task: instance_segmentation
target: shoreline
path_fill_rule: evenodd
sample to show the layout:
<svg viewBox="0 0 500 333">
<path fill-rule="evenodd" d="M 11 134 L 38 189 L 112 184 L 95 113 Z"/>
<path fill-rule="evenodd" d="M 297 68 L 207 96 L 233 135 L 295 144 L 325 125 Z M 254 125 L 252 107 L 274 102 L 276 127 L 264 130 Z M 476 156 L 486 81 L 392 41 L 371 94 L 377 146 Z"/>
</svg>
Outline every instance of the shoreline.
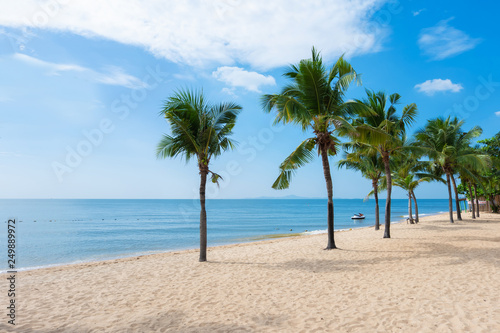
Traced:
<svg viewBox="0 0 500 333">
<path fill-rule="evenodd" d="M 185 248 L 183 249 L 178 249 L 131 253 L 130 255 L 114 256 L 100 260 L 91 259 L 64 263 L 58 263 L 41 266 L 34 266 L 17 269 L 17 272 L 27 272 L 48 269 L 70 267 L 81 265 L 97 265 L 124 260 L 135 260 L 138 258 L 160 255 L 192 253 L 199 253 L 199 248 Z M 213 249 L 224 248 L 237 247 L 241 245 L 250 245 L 289 239 L 294 238 L 314 236 L 320 236 L 326 234 L 327 230 L 321 230 L 305 231 L 300 233 L 280 234 L 267 234 L 259 236 L 254 236 L 248 237 L 249 241 L 241 241 L 246 238 L 236 239 L 235 243 L 218 244 L 208 247 L 207 252 Z M 375 225 L 366 225 L 347 229 L 347 228 L 335 230 L 335 234 L 352 231 L 367 229 L 373 229 Z M 441 216 L 447 218 L 447 212 L 437 212 L 439 213 L 422 214 L 419 219 L 427 217 L 437 217 Z M 401 216 L 401 220 L 391 221 L 391 230 L 393 225 L 401 224 L 405 222 L 405 218 Z M 0 270 L 0 278 L 3 274 L 7 275 L 8 270 Z M 380 223 L 381 231 L 384 227 L 384 223 Z"/>
<path fill-rule="evenodd" d="M 178 248 L 180 249 L 163 250 L 155 251 L 137 252 L 116 256 L 111 255 L 103 259 L 99 259 L 91 258 L 87 260 L 84 259 L 70 262 L 49 264 L 50 265 L 22 267 L 17 269 L 18 272 L 22 272 L 68 266 L 81 265 L 96 263 L 108 262 L 116 260 L 127 259 L 155 255 L 167 254 L 174 252 L 179 253 L 193 251 L 199 251 L 199 248 Z M 328 230 L 315 230 L 296 233 L 272 234 L 265 234 L 257 236 L 252 236 L 235 239 L 229 243 L 221 244 L 216 244 L 208 247 L 208 251 L 211 249 L 226 246 L 257 243 L 263 242 L 268 240 L 283 239 L 296 237 L 313 236 L 326 234 Z M 361 229 L 365 229 L 374 228 L 374 225 L 368 225 L 366 226 L 355 226 L 349 229 L 345 228 L 333 231 L 336 233 Z M 422 214 L 421 218 L 428 216 L 437 216 L 445 213 L 437 212 L 439 213 Z M 395 221 L 391 221 L 391 225 L 402 223 L 406 220 L 403 215 L 400 220 Z M 7 273 L 8 269 L 4 270 L 0 270 L 0 276 Z M 385 224 L 382 223 L 380 225 L 382 229 Z"/>
</svg>

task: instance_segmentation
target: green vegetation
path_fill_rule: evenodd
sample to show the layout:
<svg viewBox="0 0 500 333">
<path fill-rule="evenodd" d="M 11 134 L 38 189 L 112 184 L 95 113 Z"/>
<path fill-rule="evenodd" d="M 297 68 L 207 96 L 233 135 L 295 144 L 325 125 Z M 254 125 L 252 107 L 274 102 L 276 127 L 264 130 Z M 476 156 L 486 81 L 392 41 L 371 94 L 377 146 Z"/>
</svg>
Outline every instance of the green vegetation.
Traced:
<svg viewBox="0 0 500 333">
<path fill-rule="evenodd" d="M 415 190 L 422 182 L 439 181 L 445 183 L 448 189 L 450 222 L 453 223 L 453 191 L 455 195 L 457 220 L 461 220 L 461 210 L 459 204 L 459 193 L 466 194 L 469 199 L 477 204 L 479 195 L 490 201 L 495 213 L 500 209 L 494 198 L 500 194 L 500 132 L 491 138 L 478 141 L 476 148 L 471 145 L 483 132 L 477 125 L 468 131 L 463 130 L 464 121 L 452 117 L 431 119 L 409 139 L 407 133 L 417 118 L 417 106 L 413 103 L 406 105 L 399 116 L 396 107 L 402 97 L 396 93 L 388 96 L 383 92 L 366 91 L 366 98 L 361 100 L 345 101 L 345 92 L 353 82 L 360 84 L 360 76 L 342 56 L 327 70 L 319 53 L 313 48 L 311 57 L 291 66 L 283 75 L 290 81 L 278 94 L 262 95 L 262 106 L 265 112 L 275 112 L 275 124 L 293 124 L 314 135 L 300 143 L 279 167 L 279 174 L 272 187 L 279 190 L 288 188 L 292 177 L 299 168 L 314 159 L 316 153 L 321 157 L 328 199 L 327 210 L 328 241 L 326 249 L 335 249 L 334 226 L 333 189 L 329 158 L 336 155 L 343 147 L 344 157 L 336 166 L 359 171 L 366 178 L 372 180 L 372 190 L 367 196 L 374 195 L 376 203 L 375 220 L 375 230 L 379 229 L 379 214 L 378 195 L 381 190 L 387 191 L 384 238 L 390 238 L 391 202 L 392 185 L 398 186 L 407 192 L 409 219 L 411 223 L 418 222 L 418 207 Z M 205 205 L 205 191 L 207 176 L 211 175 L 212 182 L 217 183 L 221 177 L 209 169 L 210 160 L 235 146 L 229 137 L 242 107 L 233 103 L 210 105 L 206 102 L 202 92 L 180 90 L 168 98 L 161 112 L 170 125 L 172 135 L 164 135 L 157 148 L 157 156 L 163 158 L 181 156 L 187 161 L 196 157 L 200 176 L 200 261 L 206 261 L 207 235 L 207 219 Z M 277 238 L 291 235 L 267 235 L 265 238 Z M 456 179 L 457 175 L 462 183 L 457 186 Z M 342 142 L 341 138 L 348 138 L 349 142 Z M 413 221 L 413 204 L 416 215 Z M 477 215 L 474 208 L 473 219 Z"/>
<path fill-rule="evenodd" d="M 367 90 L 367 98 L 363 100 L 357 100 L 351 104 L 351 108 L 358 111 L 362 116 L 354 120 L 353 124 L 357 129 L 356 144 L 361 146 L 376 151 L 382 158 L 387 187 L 386 189 L 387 195 L 385 211 L 385 223 L 384 238 L 390 238 L 391 206 L 392 183 L 391 157 L 410 147 L 405 147 L 406 132 L 409 126 L 415 122 L 417 114 L 417 106 L 413 103 L 408 105 L 403 108 L 401 116 L 397 116 L 396 104 L 398 104 L 401 97 L 399 94 L 395 93 L 389 96 L 382 92 L 375 93 Z"/>
<path fill-rule="evenodd" d="M 356 129 L 347 121 L 352 114 L 344 101 L 345 92 L 350 84 L 354 81 L 360 82 L 359 77 L 350 64 L 341 57 L 331 69 L 327 70 L 319 53 L 313 47 L 312 52 L 312 58 L 301 60 L 299 64 L 291 66 L 284 76 L 292 82 L 285 86 L 279 94 L 262 96 L 262 108 L 267 112 L 276 111 L 275 123 L 292 124 L 300 126 L 304 131 L 312 130 L 314 136 L 303 141 L 280 165 L 280 174 L 272 186 L 275 189 L 284 189 L 288 188 L 292 176 L 296 170 L 314 159 L 313 151 L 315 147 L 322 159 L 324 175 L 327 189 L 328 201 L 327 207 L 328 211 L 327 223 L 328 227 L 328 243 L 326 249 L 335 249 L 334 232 L 333 187 L 328 157 L 336 155 L 339 142 L 338 133 L 354 135 Z"/>
<path fill-rule="evenodd" d="M 475 153 L 489 156 L 491 161 L 488 166 L 477 169 L 472 168 L 469 172 L 464 174 L 462 183 L 458 187 L 459 193 L 466 195 L 469 200 L 475 199 L 477 208 L 478 206 L 478 197 L 483 197 L 484 199 L 489 201 L 493 212 L 498 213 L 500 209 L 497 201 L 495 201 L 495 197 L 500 195 L 500 131 L 496 135 L 491 138 L 478 141 L 480 145 L 475 148 Z"/>
<path fill-rule="evenodd" d="M 378 197 L 380 182 L 381 179 L 384 175 L 384 167 L 382 159 L 378 153 L 371 149 L 364 149 L 361 146 L 354 143 L 345 145 L 346 148 L 350 147 L 355 152 L 346 153 L 344 159 L 339 161 L 338 166 L 340 168 L 344 167 L 353 170 L 360 171 L 363 176 L 364 177 L 371 180 L 373 190 L 367 195 L 366 199 L 373 194 L 375 199 L 375 230 L 380 230 L 379 207 L 379 202 Z"/>
<path fill-rule="evenodd" d="M 459 204 L 458 190 L 455 179 L 455 175 L 462 170 L 473 169 L 479 170 L 488 166 L 491 160 L 488 155 L 475 152 L 471 147 L 472 140 L 477 137 L 482 133 L 482 129 L 477 126 L 466 132 L 462 128 L 464 121 L 460 121 L 456 118 L 445 118 L 439 117 L 434 119 L 428 120 L 427 125 L 416 133 L 416 137 L 419 145 L 425 149 L 425 154 L 433 163 L 441 168 L 445 174 L 449 193 L 449 210 L 450 222 L 453 223 L 452 193 L 451 188 L 453 185 L 456 203 L 457 219 L 461 221 L 461 210 Z"/>
<path fill-rule="evenodd" d="M 221 177 L 209 169 L 210 160 L 226 151 L 234 148 L 234 143 L 229 137 L 235 124 L 237 116 L 241 109 L 239 105 L 232 103 L 223 103 L 216 105 L 211 105 L 206 102 L 203 92 L 180 90 L 168 98 L 161 113 L 166 119 L 170 125 L 172 135 L 164 135 L 157 147 L 157 156 L 161 158 L 172 158 L 180 155 L 188 161 L 196 157 L 200 176 L 200 202 L 201 206 L 200 219 L 200 262 L 206 261 L 207 243 L 207 218 L 205 204 L 205 194 L 207 177 L 210 173 L 212 182 L 217 183 Z"/>
</svg>

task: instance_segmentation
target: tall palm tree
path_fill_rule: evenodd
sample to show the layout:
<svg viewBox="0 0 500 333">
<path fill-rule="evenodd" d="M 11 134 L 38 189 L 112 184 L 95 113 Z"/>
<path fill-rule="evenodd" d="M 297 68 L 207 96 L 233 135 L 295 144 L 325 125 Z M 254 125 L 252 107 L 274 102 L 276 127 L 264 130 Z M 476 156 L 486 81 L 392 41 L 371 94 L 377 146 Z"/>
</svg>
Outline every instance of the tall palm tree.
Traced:
<svg viewBox="0 0 500 333">
<path fill-rule="evenodd" d="M 475 154 L 487 162 L 483 164 L 478 163 L 474 164 L 467 163 L 457 164 L 456 168 L 460 176 L 460 179 L 469 195 L 472 209 L 472 219 L 476 219 L 476 212 L 478 217 L 480 217 L 477 193 L 477 185 L 478 183 L 483 191 L 485 190 L 483 184 L 485 179 L 484 175 L 490 170 L 492 161 L 490 156 L 483 157 L 484 152 L 479 149 L 479 147 L 465 147 L 463 150 L 464 153 Z"/>
<path fill-rule="evenodd" d="M 489 155 L 491 160 L 491 167 L 487 172 L 483 174 L 483 180 L 481 183 L 481 189 L 486 200 L 489 200 L 492 208 L 493 212 L 499 212 L 500 208 L 498 204 L 495 200 L 495 197 L 500 194 L 500 132 L 499 132 L 491 138 L 485 139 L 477 142 L 484 146 L 480 147 L 481 152 Z"/>
<path fill-rule="evenodd" d="M 171 158 L 182 155 L 188 162 L 191 158 L 196 158 L 201 179 L 199 191 L 200 197 L 200 253 L 199 262 L 207 261 L 207 219 L 205 199 L 207 176 L 211 175 L 212 182 L 218 183 L 220 176 L 209 169 L 210 160 L 233 148 L 235 143 L 229 138 L 242 106 L 232 103 L 221 103 L 217 105 L 208 104 L 202 91 L 179 90 L 167 99 L 161 112 L 170 125 L 172 134 L 170 135 L 165 134 L 157 146 L 157 158 Z"/>
<path fill-rule="evenodd" d="M 314 136 L 303 141 L 280 165 L 280 174 L 272 186 L 275 189 L 288 189 L 292 176 L 298 168 L 311 161 L 314 157 L 313 151 L 315 147 L 322 159 L 323 169 L 327 190 L 328 202 L 327 206 L 328 210 L 327 222 L 328 226 L 328 243 L 326 249 L 335 249 L 334 226 L 333 187 L 328 157 L 336 154 L 339 141 L 335 134 L 336 130 L 342 129 L 348 132 L 355 131 L 346 119 L 349 115 L 349 110 L 345 107 L 344 94 L 350 84 L 354 81 L 360 82 L 359 76 L 348 62 L 341 56 L 331 68 L 327 70 L 319 53 L 312 47 L 312 59 L 304 59 L 295 65 L 291 65 L 288 71 L 284 74 L 291 82 L 282 89 L 280 93 L 262 96 L 262 107 L 267 112 L 276 111 L 275 123 L 287 124 L 292 123 L 301 127 L 303 131 L 312 130 Z"/>
<path fill-rule="evenodd" d="M 459 121 L 456 117 L 452 119 L 440 117 L 434 119 L 429 120 L 424 128 L 417 131 L 415 136 L 418 141 L 419 146 L 425 149 L 425 153 L 431 161 L 439 165 L 443 170 L 446 176 L 449 196 L 449 209 L 450 223 L 454 222 L 453 217 L 452 186 L 455 192 L 457 215 L 457 219 L 461 220 L 460 208 L 458 194 L 454 174 L 458 172 L 460 165 L 467 165 L 477 167 L 482 167 L 488 164 L 488 155 L 472 153 L 470 147 L 471 141 L 482 133 L 481 128 L 477 126 L 466 132 L 461 129 L 465 121 Z"/>
<path fill-rule="evenodd" d="M 373 193 L 375 200 L 375 230 L 380 230 L 379 209 L 379 202 L 378 197 L 380 180 L 383 176 L 384 165 L 380 156 L 376 151 L 370 153 L 368 150 L 362 151 L 358 146 L 358 150 L 351 153 L 346 154 L 344 158 L 337 163 L 339 168 L 345 167 L 347 169 L 360 171 L 364 177 L 371 180 L 373 190 L 368 194 L 367 198 Z"/>
<path fill-rule="evenodd" d="M 358 134 L 357 140 L 359 144 L 365 145 L 373 148 L 382 156 L 382 160 L 384 164 L 384 172 L 386 176 L 387 190 L 387 197 L 385 211 L 385 223 L 384 238 L 390 238 L 391 202 L 392 184 L 390 160 L 392 155 L 396 154 L 402 150 L 412 148 L 405 145 L 405 134 L 408 126 L 414 123 L 417 115 L 417 106 L 413 103 L 404 107 L 400 118 L 396 113 L 396 104 L 398 104 L 401 97 L 396 93 L 388 96 L 383 92 L 375 92 L 367 90 L 367 98 L 363 100 L 357 100 L 349 105 L 351 108 L 358 111 L 365 110 L 362 117 L 355 123 Z M 370 111 L 367 115 L 366 110 Z"/>
</svg>

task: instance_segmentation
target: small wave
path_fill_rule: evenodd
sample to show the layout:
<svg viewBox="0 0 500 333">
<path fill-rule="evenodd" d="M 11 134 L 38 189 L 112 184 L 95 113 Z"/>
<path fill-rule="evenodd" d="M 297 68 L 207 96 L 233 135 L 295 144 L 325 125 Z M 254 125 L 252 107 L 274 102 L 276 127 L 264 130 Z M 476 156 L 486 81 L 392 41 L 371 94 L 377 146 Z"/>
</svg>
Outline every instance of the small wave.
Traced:
<svg viewBox="0 0 500 333">
<path fill-rule="evenodd" d="M 74 264 L 84 263 L 87 261 L 74 261 L 76 262 L 64 263 L 52 264 L 36 266 L 31 266 L 27 267 L 17 268 L 16 269 L 17 272 L 34 270 L 48 268 L 56 267 L 60 266 L 64 266 Z M 11 270 L 0 270 L 0 274 L 4 274 Z"/>
<path fill-rule="evenodd" d="M 307 231 L 303 232 L 304 235 L 310 235 L 323 234 L 327 233 L 327 229 L 323 230 L 319 230 Z"/>
</svg>

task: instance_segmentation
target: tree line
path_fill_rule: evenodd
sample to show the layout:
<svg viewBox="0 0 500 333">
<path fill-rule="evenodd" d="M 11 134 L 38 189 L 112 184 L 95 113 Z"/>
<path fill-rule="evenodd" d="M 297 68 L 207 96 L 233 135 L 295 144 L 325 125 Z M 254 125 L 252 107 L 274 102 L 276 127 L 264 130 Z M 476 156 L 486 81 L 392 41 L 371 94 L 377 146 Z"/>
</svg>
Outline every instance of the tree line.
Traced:
<svg viewBox="0 0 500 333">
<path fill-rule="evenodd" d="M 342 56 L 328 69 L 324 64 L 321 56 L 313 46 L 311 58 L 290 66 L 284 75 L 289 80 L 279 93 L 263 95 L 261 99 L 263 111 L 275 114 L 275 124 L 296 125 L 313 136 L 300 143 L 280 165 L 278 177 L 272 185 L 274 189 L 287 189 L 297 169 L 314 159 L 316 154 L 321 158 L 327 193 L 327 213 L 328 239 L 326 249 L 335 249 L 334 224 L 333 187 L 329 157 L 343 153 L 343 158 L 336 167 L 358 170 L 365 177 L 371 180 L 376 204 L 376 230 L 380 228 L 378 197 L 380 191 L 385 190 L 387 194 L 384 223 L 384 238 L 390 238 L 391 206 L 392 186 L 398 186 L 406 191 L 409 201 L 409 215 L 411 223 L 418 222 L 418 207 L 415 192 L 416 187 L 423 182 L 440 181 L 447 184 L 449 197 L 449 217 L 453 224 L 453 191 L 456 199 L 457 219 L 461 220 L 456 176 L 460 177 L 462 184 L 469 184 L 486 192 L 500 192 L 498 144 L 500 133 L 496 136 L 496 155 L 489 150 L 492 145 L 483 141 L 483 147 L 472 147 L 472 142 L 483 132 L 478 126 L 466 132 L 463 128 L 464 122 L 451 117 L 431 119 L 411 137 L 407 135 L 409 128 L 415 123 L 418 112 L 415 103 L 404 106 L 399 113 L 397 107 L 401 98 L 397 93 L 387 95 L 383 92 L 366 91 L 366 98 L 346 101 L 345 96 L 348 88 L 352 83 L 361 84 L 361 77 Z M 200 177 L 200 261 L 207 261 L 207 217 L 205 205 L 205 190 L 208 177 L 216 184 L 222 178 L 209 168 L 210 161 L 225 152 L 234 148 L 235 144 L 230 137 L 242 107 L 234 103 L 209 104 L 202 91 L 184 89 L 176 91 L 166 101 L 161 112 L 170 125 L 171 133 L 163 136 L 157 147 L 158 158 L 184 157 L 188 161 L 193 158 L 197 161 Z M 415 221 L 412 214 L 413 204 L 416 211 Z"/>
</svg>

